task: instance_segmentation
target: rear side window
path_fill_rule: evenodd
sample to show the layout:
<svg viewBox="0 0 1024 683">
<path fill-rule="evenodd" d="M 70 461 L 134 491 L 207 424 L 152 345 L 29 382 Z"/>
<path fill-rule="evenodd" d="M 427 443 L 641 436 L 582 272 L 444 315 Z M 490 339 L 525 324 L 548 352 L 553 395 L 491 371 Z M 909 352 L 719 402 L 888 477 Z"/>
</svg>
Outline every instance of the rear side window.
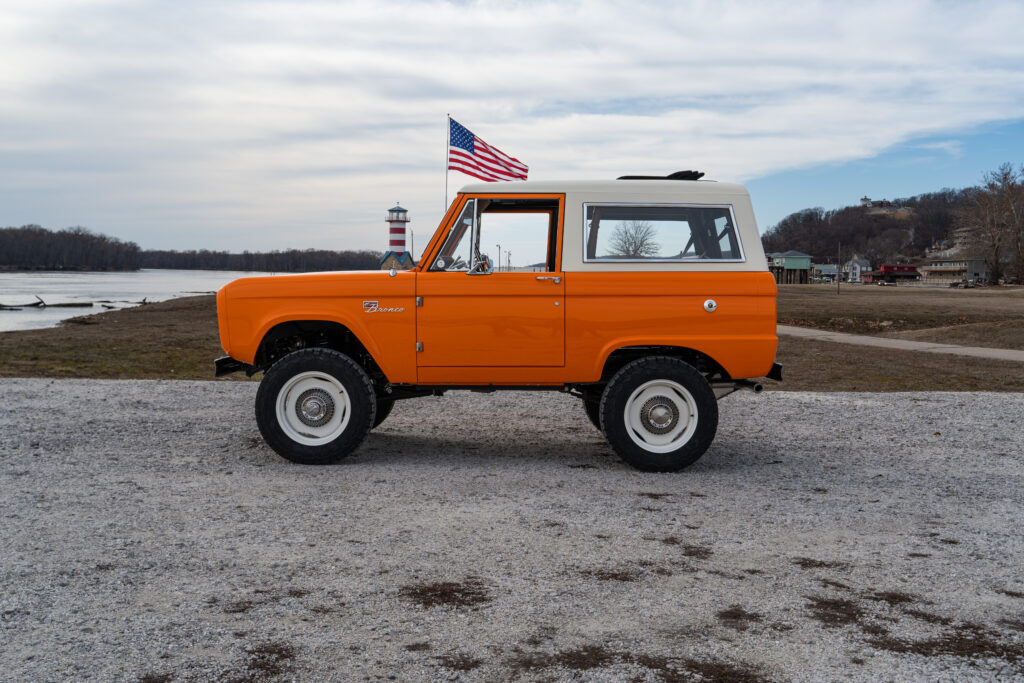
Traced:
<svg viewBox="0 0 1024 683">
<path fill-rule="evenodd" d="M 584 260 L 591 262 L 695 261 L 744 261 L 731 205 L 720 206 L 611 204 L 584 204 Z"/>
</svg>

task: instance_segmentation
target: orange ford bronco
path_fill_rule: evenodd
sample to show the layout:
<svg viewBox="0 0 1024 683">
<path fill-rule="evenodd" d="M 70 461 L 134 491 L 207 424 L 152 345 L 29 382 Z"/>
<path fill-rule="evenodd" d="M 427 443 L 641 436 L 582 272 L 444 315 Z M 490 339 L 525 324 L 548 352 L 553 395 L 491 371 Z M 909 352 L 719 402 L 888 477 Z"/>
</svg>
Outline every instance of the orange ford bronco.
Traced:
<svg viewBox="0 0 1024 683">
<path fill-rule="evenodd" d="M 220 341 L 228 355 L 215 361 L 216 374 L 265 372 L 256 397 L 256 422 L 267 443 L 284 458 L 304 464 L 332 463 L 352 453 L 368 433 L 388 416 L 396 400 L 442 394 L 448 390 L 550 389 L 580 397 L 587 415 L 625 462 L 646 471 L 675 471 L 695 462 L 715 437 L 718 419 L 717 399 L 739 388 L 761 389 L 751 378 L 781 379 L 781 366 L 776 363 L 776 285 L 767 268 L 748 193 L 741 185 L 701 181 L 699 172 L 681 172 L 665 177 L 625 177 L 611 181 L 474 183 L 461 189 L 414 269 L 407 271 L 345 272 L 245 278 L 227 284 L 217 294 Z"/>
</svg>

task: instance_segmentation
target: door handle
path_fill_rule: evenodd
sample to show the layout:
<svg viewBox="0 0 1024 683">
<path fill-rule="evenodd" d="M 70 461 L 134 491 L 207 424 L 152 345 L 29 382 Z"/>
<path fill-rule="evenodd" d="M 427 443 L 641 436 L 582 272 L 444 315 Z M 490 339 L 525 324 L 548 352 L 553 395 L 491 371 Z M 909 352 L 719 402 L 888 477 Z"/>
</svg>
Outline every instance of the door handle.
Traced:
<svg viewBox="0 0 1024 683">
<path fill-rule="evenodd" d="M 559 284 L 561 281 L 561 276 L 537 276 L 536 280 L 552 280 L 555 284 Z"/>
</svg>

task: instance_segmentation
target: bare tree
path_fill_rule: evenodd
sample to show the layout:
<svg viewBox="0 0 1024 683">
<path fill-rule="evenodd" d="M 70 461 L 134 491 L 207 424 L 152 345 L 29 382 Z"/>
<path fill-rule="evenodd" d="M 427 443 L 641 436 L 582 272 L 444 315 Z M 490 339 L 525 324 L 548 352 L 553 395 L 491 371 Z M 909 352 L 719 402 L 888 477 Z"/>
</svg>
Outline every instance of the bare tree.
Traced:
<svg viewBox="0 0 1024 683">
<path fill-rule="evenodd" d="M 631 258 L 646 258 L 659 254 L 660 246 L 655 240 L 657 232 L 653 225 L 647 221 L 634 220 L 621 223 L 613 230 L 609 246 L 613 254 L 617 256 Z"/>
<path fill-rule="evenodd" d="M 1010 175 L 1009 182 L 1004 187 L 1004 207 L 1008 237 L 1013 258 L 1015 262 L 1015 275 L 1017 284 L 1024 283 L 1024 164 L 1019 171 Z M 1003 174 L 1002 167 L 999 174 Z"/>
<path fill-rule="evenodd" d="M 957 226 L 969 228 L 973 231 L 973 246 L 983 254 L 989 269 L 990 282 L 997 283 L 1003 274 L 1007 261 L 1013 261 L 1018 279 L 1024 276 L 1024 177 L 1007 162 L 995 171 L 985 174 L 985 184 L 976 190 L 967 205 L 957 215 Z"/>
</svg>

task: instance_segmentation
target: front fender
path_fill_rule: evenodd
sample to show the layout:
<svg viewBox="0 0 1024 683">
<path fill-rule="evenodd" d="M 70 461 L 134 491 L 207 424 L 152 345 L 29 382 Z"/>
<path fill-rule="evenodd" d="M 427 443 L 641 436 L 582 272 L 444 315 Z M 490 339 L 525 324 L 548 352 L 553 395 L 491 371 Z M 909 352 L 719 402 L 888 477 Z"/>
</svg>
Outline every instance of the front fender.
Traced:
<svg viewBox="0 0 1024 683">
<path fill-rule="evenodd" d="M 269 331 L 282 323 L 316 321 L 336 323 L 348 329 L 364 346 L 391 382 L 415 382 L 415 273 L 404 272 L 392 277 L 386 272 L 366 273 L 329 273 L 236 280 L 224 288 L 224 313 L 220 314 L 222 323 L 227 325 L 227 331 L 221 330 L 222 342 L 231 344 L 226 350 L 231 357 L 252 365 L 261 343 Z"/>
</svg>

